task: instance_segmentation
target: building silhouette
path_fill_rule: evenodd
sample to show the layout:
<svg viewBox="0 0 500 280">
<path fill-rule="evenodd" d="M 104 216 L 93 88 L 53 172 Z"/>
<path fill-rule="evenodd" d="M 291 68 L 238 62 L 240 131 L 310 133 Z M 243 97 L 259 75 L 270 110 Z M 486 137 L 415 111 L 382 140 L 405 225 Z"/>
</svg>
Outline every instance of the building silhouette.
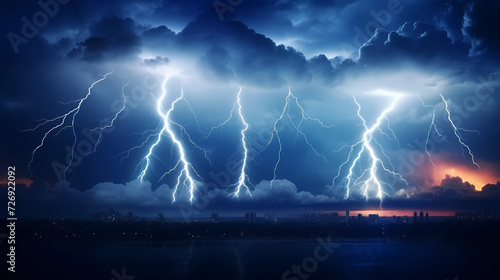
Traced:
<svg viewBox="0 0 500 280">
<path fill-rule="evenodd" d="M 408 224 L 409 222 L 409 218 L 406 214 L 405 216 L 404 214 L 402 223 L 404 224 Z"/>
<path fill-rule="evenodd" d="M 310 216 L 310 221 L 315 222 L 319 221 L 318 220 L 318 215 L 315 213 L 311 213 Z"/>
<path fill-rule="evenodd" d="M 165 222 L 165 219 L 164 214 L 160 213 L 158 213 L 157 217 L 157 221 L 160 222 Z"/>
<path fill-rule="evenodd" d="M 101 211 L 97 211 L 99 212 L 94 213 L 93 217 L 94 221 L 102 221 L 104 219 L 103 215 L 105 214 Z"/>
<path fill-rule="evenodd" d="M 393 223 L 396 224 L 400 224 L 400 216 L 393 215 Z"/>
<path fill-rule="evenodd" d="M 134 212 L 128 211 L 130 212 L 126 212 L 125 216 L 125 220 L 131 222 L 129 221 L 133 221 L 134 218 L 133 213 Z"/>
<path fill-rule="evenodd" d="M 377 214 L 369 214 L 368 217 L 368 222 L 370 225 L 374 225 L 378 224 L 379 215 Z"/>
<path fill-rule="evenodd" d="M 251 224 L 255 224 L 256 222 L 256 213 L 254 212 L 247 212 L 245 215 L 245 219 L 247 223 Z"/>
<path fill-rule="evenodd" d="M 331 218 L 332 222 L 338 222 L 339 220 L 339 216 L 337 212 L 333 212 L 332 214 L 331 212 Z"/>
<path fill-rule="evenodd" d="M 106 216 L 106 221 L 110 222 L 121 221 L 123 219 L 123 215 L 119 212 L 114 211 L 111 207 L 108 211 L 107 218 Z"/>
<path fill-rule="evenodd" d="M 218 213 L 216 212 L 212 212 L 211 215 L 211 222 L 218 222 L 219 218 Z"/>
</svg>

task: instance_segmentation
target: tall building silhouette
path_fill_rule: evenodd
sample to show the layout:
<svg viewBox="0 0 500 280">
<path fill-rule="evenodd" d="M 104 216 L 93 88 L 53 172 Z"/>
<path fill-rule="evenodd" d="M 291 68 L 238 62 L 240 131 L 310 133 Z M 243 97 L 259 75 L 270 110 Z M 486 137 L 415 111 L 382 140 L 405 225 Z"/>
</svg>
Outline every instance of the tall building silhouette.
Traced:
<svg viewBox="0 0 500 280">
<path fill-rule="evenodd" d="M 247 212 L 245 215 L 246 222 L 251 224 L 255 224 L 256 222 L 256 213 L 254 212 Z"/>
<path fill-rule="evenodd" d="M 160 222 L 164 222 L 165 220 L 164 214 L 160 213 L 158 213 L 157 217 L 157 221 Z"/>
<path fill-rule="evenodd" d="M 218 222 L 218 214 L 217 212 L 213 212 L 212 214 L 211 212 L 211 222 Z"/>
<path fill-rule="evenodd" d="M 133 213 L 134 212 L 129 211 L 128 213 L 127 211 L 125 217 L 126 221 L 133 221 L 134 218 Z"/>
<path fill-rule="evenodd" d="M 379 215 L 377 214 L 369 214 L 368 220 L 370 225 L 374 225 L 378 224 Z"/>
<path fill-rule="evenodd" d="M 338 222 L 339 220 L 339 216 L 337 212 L 333 212 L 332 214 L 331 212 L 331 218 L 333 222 Z"/>
</svg>

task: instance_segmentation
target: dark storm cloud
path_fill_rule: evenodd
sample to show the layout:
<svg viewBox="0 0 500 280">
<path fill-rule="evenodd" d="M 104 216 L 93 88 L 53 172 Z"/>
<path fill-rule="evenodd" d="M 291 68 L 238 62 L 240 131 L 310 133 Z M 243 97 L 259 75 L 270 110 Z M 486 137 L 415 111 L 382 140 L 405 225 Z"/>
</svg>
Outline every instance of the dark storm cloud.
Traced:
<svg viewBox="0 0 500 280">
<path fill-rule="evenodd" d="M 76 38 L 63 38 L 55 43 L 44 42 L 36 45 L 35 49 L 54 53 L 73 47 L 68 53 L 70 57 L 92 62 L 114 59 L 135 59 L 143 50 L 160 50 L 185 53 L 197 57 L 208 78 L 218 76 L 222 81 L 233 78 L 245 83 L 266 86 L 283 86 L 291 81 L 306 83 L 311 82 L 313 75 L 320 83 L 331 85 L 336 73 L 340 72 L 355 65 L 352 60 L 342 60 L 335 69 L 325 60 L 325 56 L 318 55 L 307 61 L 302 53 L 290 47 L 278 45 L 270 39 L 250 29 L 243 23 L 236 21 L 220 21 L 215 9 L 199 1 L 196 6 L 209 9 L 193 20 L 178 35 L 165 25 L 148 28 L 141 23 L 143 19 L 134 14 L 126 18 L 122 10 L 117 10 L 113 16 L 107 16 L 80 26 L 87 29 L 79 30 Z M 409 62 L 424 66 L 429 70 L 438 67 L 458 68 L 471 60 L 467 56 L 471 45 L 458 39 L 454 41 L 447 37 L 446 31 L 439 30 L 431 24 L 420 22 L 407 22 L 394 31 L 379 30 L 360 49 L 359 65 L 365 67 L 395 66 Z M 316 1 L 312 3 L 263 1 L 247 7 L 248 2 L 237 7 L 241 14 L 256 14 L 258 9 L 263 17 L 267 12 L 293 18 L 294 13 L 308 19 L 308 13 L 298 8 L 305 6 L 311 11 L 346 9 L 350 6 L 360 4 L 347 1 Z M 477 38 L 473 41 L 463 39 L 473 44 L 475 48 L 494 49 L 496 40 L 491 29 L 479 32 L 482 21 L 473 19 L 484 15 L 486 9 L 483 4 L 478 6 L 472 5 L 466 6 L 471 10 L 465 32 L 468 38 Z M 453 16 L 445 17 L 441 26 L 455 34 L 457 29 L 457 14 L 463 7 L 443 2 L 440 13 L 453 13 Z M 178 2 L 146 3 L 139 10 L 156 14 L 168 11 L 182 10 L 183 4 Z M 97 10 L 91 17 L 112 13 L 111 4 Z M 76 2 L 76 8 L 86 10 L 81 2 Z M 125 6 L 133 7 L 137 5 L 132 2 L 125 2 Z M 267 30 L 274 30 L 271 25 Z M 82 39 L 82 34 L 88 34 Z M 492 38 L 487 40 L 482 37 Z"/>
<path fill-rule="evenodd" d="M 116 17 L 111 17 L 109 18 L 105 18 L 90 26 L 89 30 L 90 36 L 82 42 L 78 43 L 78 47 L 75 48 L 68 53 L 69 57 L 74 58 L 78 57 L 83 60 L 92 61 L 97 61 L 109 59 L 121 59 L 132 58 L 140 53 L 140 38 L 135 32 L 135 22 L 129 18 L 124 19 Z"/>
<path fill-rule="evenodd" d="M 417 207 L 418 205 L 426 207 L 430 209 L 453 210 L 457 209 L 470 210 L 485 209 L 489 207 L 497 207 L 500 196 L 499 188 L 500 182 L 494 185 L 492 184 L 485 185 L 482 191 L 476 191 L 473 185 L 459 177 L 446 176 L 442 181 L 440 185 L 427 188 L 423 188 L 405 191 L 411 194 L 409 198 L 400 199 L 400 203 L 392 199 L 388 202 L 401 207 L 403 202 L 410 210 L 412 206 Z"/>
<path fill-rule="evenodd" d="M 378 29 L 374 36 L 360 48 L 359 55 L 359 63 L 363 65 L 381 65 L 394 67 L 396 65 L 401 65 L 408 62 L 418 63 L 422 66 L 429 66 L 429 68 L 447 66 L 451 63 L 463 63 L 467 59 L 469 47 L 461 42 L 452 43 L 451 39 L 447 37 L 446 32 L 437 30 L 434 26 L 426 23 L 420 22 L 411 23 L 407 22 L 396 31 L 388 32 Z"/>
<path fill-rule="evenodd" d="M 482 190 L 483 193 L 491 195 L 495 195 L 500 196 L 500 182 L 496 183 L 498 184 L 488 184 L 483 187 Z"/>
<path fill-rule="evenodd" d="M 467 8 L 469 4 L 468 1 L 443 1 L 443 9 L 437 11 L 434 16 L 434 20 L 437 27 L 441 29 L 446 31 L 449 37 L 454 41 L 459 40 L 463 40 L 463 35 L 462 31 L 464 15 Z"/>
<path fill-rule="evenodd" d="M 187 23 L 195 19 L 199 15 L 214 7 L 213 6 L 213 0 L 194 0 L 190 1 L 178 0 L 173 0 L 169 1 L 160 1 L 157 7 L 149 13 L 144 13 L 137 16 L 137 20 L 145 20 L 153 24 L 155 21 L 160 22 L 164 22 L 169 25 L 178 29 L 182 29 Z"/>
<path fill-rule="evenodd" d="M 445 78 L 455 78 L 460 83 L 466 80 L 477 82 L 477 74 L 487 75 L 494 70 L 494 65 L 480 62 L 473 57 L 469 56 L 470 45 L 461 41 L 452 41 L 445 31 L 436 29 L 433 25 L 422 22 L 406 22 L 394 31 L 386 31 L 382 29 L 377 29 L 374 35 L 359 48 L 359 55 L 357 59 L 335 57 L 329 60 L 325 55 L 319 55 L 309 59 L 309 71 L 314 77 L 313 81 L 326 85 L 334 85 L 342 82 L 345 77 L 376 73 L 382 71 L 396 71 L 396 69 L 417 69 L 429 75 L 437 74 Z"/>
<path fill-rule="evenodd" d="M 58 183 L 51 186 L 39 183 L 33 183 L 28 187 L 19 185 L 18 195 L 21 205 L 29 205 L 30 211 L 20 213 L 20 215 L 30 217 L 58 216 L 64 213 L 86 213 L 88 218 L 94 210 L 113 208 L 121 211 L 130 210 L 141 212 L 157 212 L 172 204 L 173 189 L 166 185 L 161 185 L 153 190 L 150 183 L 141 183 L 138 180 L 122 184 L 110 183 L 100 183 L 85 191 L 79 191 L 67 183 Z M 266 207 L 265 205 L 272 204 L 276 207 L 284 208 L 303 205 L 314 205 L 337 201 L 337 199 L 322 195 L 314 195 L 307 191 L 299 191 L 294 184 L 286 180 L 276 180 L 271 189 L 269 181 L 263 181 L 256 185 L 251 197 L 244 195 L 238 203 L 243 207 Z M 216 204 L 222 210 L 231 210 L 228 193 L 218 190 L 211 190 L 208 196 L 212 204 Z M 174 209 L 181 205 L 188 203 L 189 194 L 183 190 L 179 190 L 176 194 L 176 202 Z M 199 196 L 201 192 L 195 192 Z M 205 198 L 197 198 L 205 200 Z"/>
<path fill-rule="evenodd" d="M 331 61 L 324 55 L 320 55 L 310 59 L 309 61 L 311 69 L 311 73 L 312 73 L 315 80 L 317 80 L 322 83 L 327 84 L 331 83 L 334 80 L 335 76 L 335 70 L 333 66 Z"/>
<path fill-rule="evenodd" d="M 292 48 L 281 45 L 269 49 L 264 46 L 255 53 L 249 52 L 239 60 L 235 66 L 238 77 L 242 80 L 250 84 L 261 84 L 265 86 L 282 86 L 293 82 L 304 83 L 309 83 L 312 77 L 307 68 L 307 61 L 303 55 Z M 264 68 L 265 71 L 259 70 Z"/>
<path fill-rule="evenodd" d="M 312 79 L 308 67 L 308 62 L 302 54 L 290 47 L 275 44 L 272 40 L 250 29 L 240 22 L 221 22 L 217 17 L 215 11 L 211 10 L 188 24 L 181 32 L 177 34 L 165 26 L 161 26 L 150 28 L 140 31 L 142 27 L 130 18 L 111 17 L 102 19 L 90 26 L 88 31 L 89 36 L 80 42 L 68 54 L 69 58 L 79 59 L 89 62 L 99 62 L 112 59 L 136 59 L 141 50 L 162 51 L 174 55 L 179 53 L 199 60 L 202 70 L 208 78 L 216 77 L 221 80 L 236 79 L 245 84 L 258 84 L 262 86 L 281 86 L 291 81 L 308 82 Z"/>
<path fill-rule="evenodd" d="M 500 57 L 500 34 L 498 31 L 498 26 L 500 26 L 500 17 L 498 17 L 498 12 L 500 9 L 500 2 L 496 1 L 471 1 L 464 15 L 464 22 L 462 30 L 465 36 L 465 40 L 470 42 L 473 46 L 471 52 L 488 58 L 493 57 L 497 62 Z"/>
<path fill-rule="evenodd" d="M 154 48 L 159 48 L 166 47 L 172 44 L 175 39 L 176 33 L 171 30 L 167 27 L 163 25 L 148 29 L 142 32 L 141 36 L 145 45 Z"/>
<path fill-rule="evenodd" d="M 322 50 L 338 50 L 341 43 L 346 42 L 352 44 L 352 38 L 354 34 L 352 27 L 356 26 L 364 26 L 371 17 L 370 10 L 378 10 L 386 7 L 387 3 L 379 3 L 375 1 L 288 1 L 270 1 L 261 0 L 257 1 L 245 1 L 234 9 L 234 13 L 226 15 L 226 18 L 231 18 L 245 22 L 251 28 L 266 34 L 279 41 L 294 41 L 293 47 L 299 48 L 310 56 L 311 53 L 319 54 Z"/>
<path fill-rule="evenodd" d="M 209 77 L 214 77 L 218 79 L 226 80 L 230 80 L 234 78 L 234 74 L 232 70 L 228 66 L 228 64 L 231 59 L 229 53 L 226 49 L 218 47 L 214 47 L 208 51 L 205 55 L 201 57 L 199 62 L 200 66 L 204 69 Z"/>
<path fill-rule="evenodd" d="M 429 198 L 452 199 L 461 198 L 474 196 L 474 195 L 480 193 L 475 190 L 475 186 L 465 181 L 465 182 L 459 177 L 452 177 L 448 175 L 443 179 L 440 186 L 435 186 L 424 190 L 419 193 L 415 194 L 415 198 Z"/>
<path fill-rule="evenodd" d="M 19 197 L 19 203 L 25 207 L 19 211 L 21 216 L 38 218 L 41 217 L 61 217 L 66 213 L 72 215 L 76 213 L 84 213 L 84 217 L 90 217 L 93 211 L 113 208 L 123 211 L 133 209 L 144 211 L 159 211 L 167 205 L 172 204 L 172 196 L 173 190 L 166 185 L 162 185 L 154 190 L 151 189 L 151 184 L 147 183 L 142 184 L 137 181 L 133 181 L 123 184 L 107 183 L 100 183 L 86 191 L 79 191 L 66 182 L 54 184 L 50 186 L 37 182 L 33 183 L 29 186 L 19 184 L 17 193 Z"/>
<path fill-rule="evenodd" d="M 264 32 L 274 39 L 283 40 L 291 39 L 296 47 L 300 46 L 301 50 L 308 54 L 329 51 L 355 51 L 374 34 L 376 28 L 383 28 L 388 31 L 395 30 L 406 21 L 413 22 L 422 21 L 434 24 L 442 30 L 446 30 L 453 40 L 463 40 L 462 28 L 464 15 L 469 8 L 470 1 L 431 0 L 413 1 L 409 0 L 379 1 L 360 0 L 358 1 L 245 1 L 235 9 L 233 19 L 241 20 L 251 27 L 260 32 Z M 486 5 L 492 1 L 480 1 Z"/>
<path fill-rule="evenodd" d="M 270 181 L 263 181 L 256 185 L 255 186 L 252 192 L 252 197 L 244 196 L 240 198 L 248 203 L 271 203 L 275 205 L 280 205 L 287 207 L 294 204 L 313 205 L 318 204 L 338 201 L 338 199 L 333 197 L 329 197 L 325 195 L 314 195 L 308 191 L 299 191 L 296 185 L 287 180 L 277 180 L 273 182 L 272 187 Z"/>
<path fill-rule="evenodd" d="M 225 78 L 233 72 L 237 80 L 247 84 L 254 84 L 264 86 L 281 86 L 290 81 L 307 82 L 312 78 L 307 67 L 307 62 L 304 56 L 293 48 L 275 44 L 272 40 L 250 29 L 241 22 L 221 22 L 217 17 L 214 10 L 200 16 L 194 21 L 188 24 L 185 29 L 177 35 L 177 45 L 182 49 L 200 52 L 206 54 L 201 59 L 205 69 L 214 70 Z M 209 58 L 207 54 L 212 54 L 216 57 Z"/>
<path fill-rule="evenodd" d="M 160 56 L 155 57 L 157 58 L 151 59 L 144 59 L 143 61 L 145 65 L 150 66 L 156 66 L 165 64 L 169 62 L 169 60 L 168 58 L 164 58 Z"/>
</svg>

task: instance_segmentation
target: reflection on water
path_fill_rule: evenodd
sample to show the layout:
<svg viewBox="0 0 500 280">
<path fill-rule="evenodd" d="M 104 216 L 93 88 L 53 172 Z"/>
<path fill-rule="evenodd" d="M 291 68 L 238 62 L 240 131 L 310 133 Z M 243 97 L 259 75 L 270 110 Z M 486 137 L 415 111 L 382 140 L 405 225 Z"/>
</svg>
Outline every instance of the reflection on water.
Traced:
<svg viewBox="0 0 500 280">
<path fill-rule="evenodd" d="M 455 244 L 437 240 L 407 241 L 392 239 L 338 239 L 330 241 L 338 244 L 330 255 L 316 240 L 287 240 L 253 239 L 251 240 L 209 240 L 154 242 L 119 242 L 77 243 L 53 241 L 20 246 L 21 250 L 18 259 L 19 271 L 46 279 L 48 274 L 55 279 L 114 279 L 111 270 L 121 271 L 124 267 L 128 276 L 135 276 L 135 280 L 148 279 L 216 279 L 220 280 L 279 279 L 428 279 L 479 279 L 493 270 L 485 256 L 494 256 L 491 251 L 499 249 L 494 247 L 484 248 Z"/>
</svg>

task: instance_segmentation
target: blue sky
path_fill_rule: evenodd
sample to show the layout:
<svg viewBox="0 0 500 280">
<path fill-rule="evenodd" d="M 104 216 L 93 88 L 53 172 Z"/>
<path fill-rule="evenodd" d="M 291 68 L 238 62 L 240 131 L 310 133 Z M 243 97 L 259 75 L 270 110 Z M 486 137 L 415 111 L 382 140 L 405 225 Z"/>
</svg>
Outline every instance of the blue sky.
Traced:
<svg viewBox="0 0 500 280">
<path fill-rule="evenodd" d="M 187 160 L 198 173 L 194 204 L 200 215 L 213 211 L 282 211 L 365 209 L 436 209 L 456 210 L 498 205 L 500 169 L 498 120 L 499 46 L 497 3 L 479 1 L 213 1 L 52 1 L 30 2 L 8 1 L 2 13 L 4 38 L 1 43 L 3 89 L 0 101 L 4 130 L 2 164 L 16 166 L 18 176 L 30 187 L 24 188 L 25 215 L 58 215 L 62 213 L 87 213 L 111 207 L 148 214 L 160 211 L 176 215 L 189 203 L 190 189 L 181 185 L 172 204 L 175 183 L 182 169 L 178 168 L 160 179 L 164 173 L 175 167 L 180 155 L 178 148 L 166 132 L 154 148 L 142 183 L 138 178 L 148 162 L 145 158 L 162 128 L 163 119 L 158 113 L 158 101 L 166 89 L 166 95 L 161 104 L 166 111 L 184 93 L 169 116 L 175 137 L 182 143 Z M 33 131 L 21 131 L 71 111 L 77 103 L 67 102 L 85 97 L 91 84 L 112 72 L 106 79 L 96 84 L 76 115 L 74 127 L 52 131 L 38 150 L 45 133 L 57 123 L 46 124 Z M 241 134 L 244 125 L 236 111 L 224 127 L 216 129 L 206 138 L 209 131 L 229 117 L 240 88 L 241 112 L 249 127 L 242 143 Z M 245 146 L 248 151 L 245 169 L 250 195 L 244 191 L 233 197 L 241 172 Z M 366 132 L 397 98 L 395 105 L 368 136 Z M 103 129 L 101 141 L 97 128 L 106 126 L 119 111 L 112 128 Z M 350 147 L 362 140 L 365 135 L 369 146 L 355 145 L 349 158 Z M 373 170 L 369 147 L 378 160 Z"/>
</svg>

